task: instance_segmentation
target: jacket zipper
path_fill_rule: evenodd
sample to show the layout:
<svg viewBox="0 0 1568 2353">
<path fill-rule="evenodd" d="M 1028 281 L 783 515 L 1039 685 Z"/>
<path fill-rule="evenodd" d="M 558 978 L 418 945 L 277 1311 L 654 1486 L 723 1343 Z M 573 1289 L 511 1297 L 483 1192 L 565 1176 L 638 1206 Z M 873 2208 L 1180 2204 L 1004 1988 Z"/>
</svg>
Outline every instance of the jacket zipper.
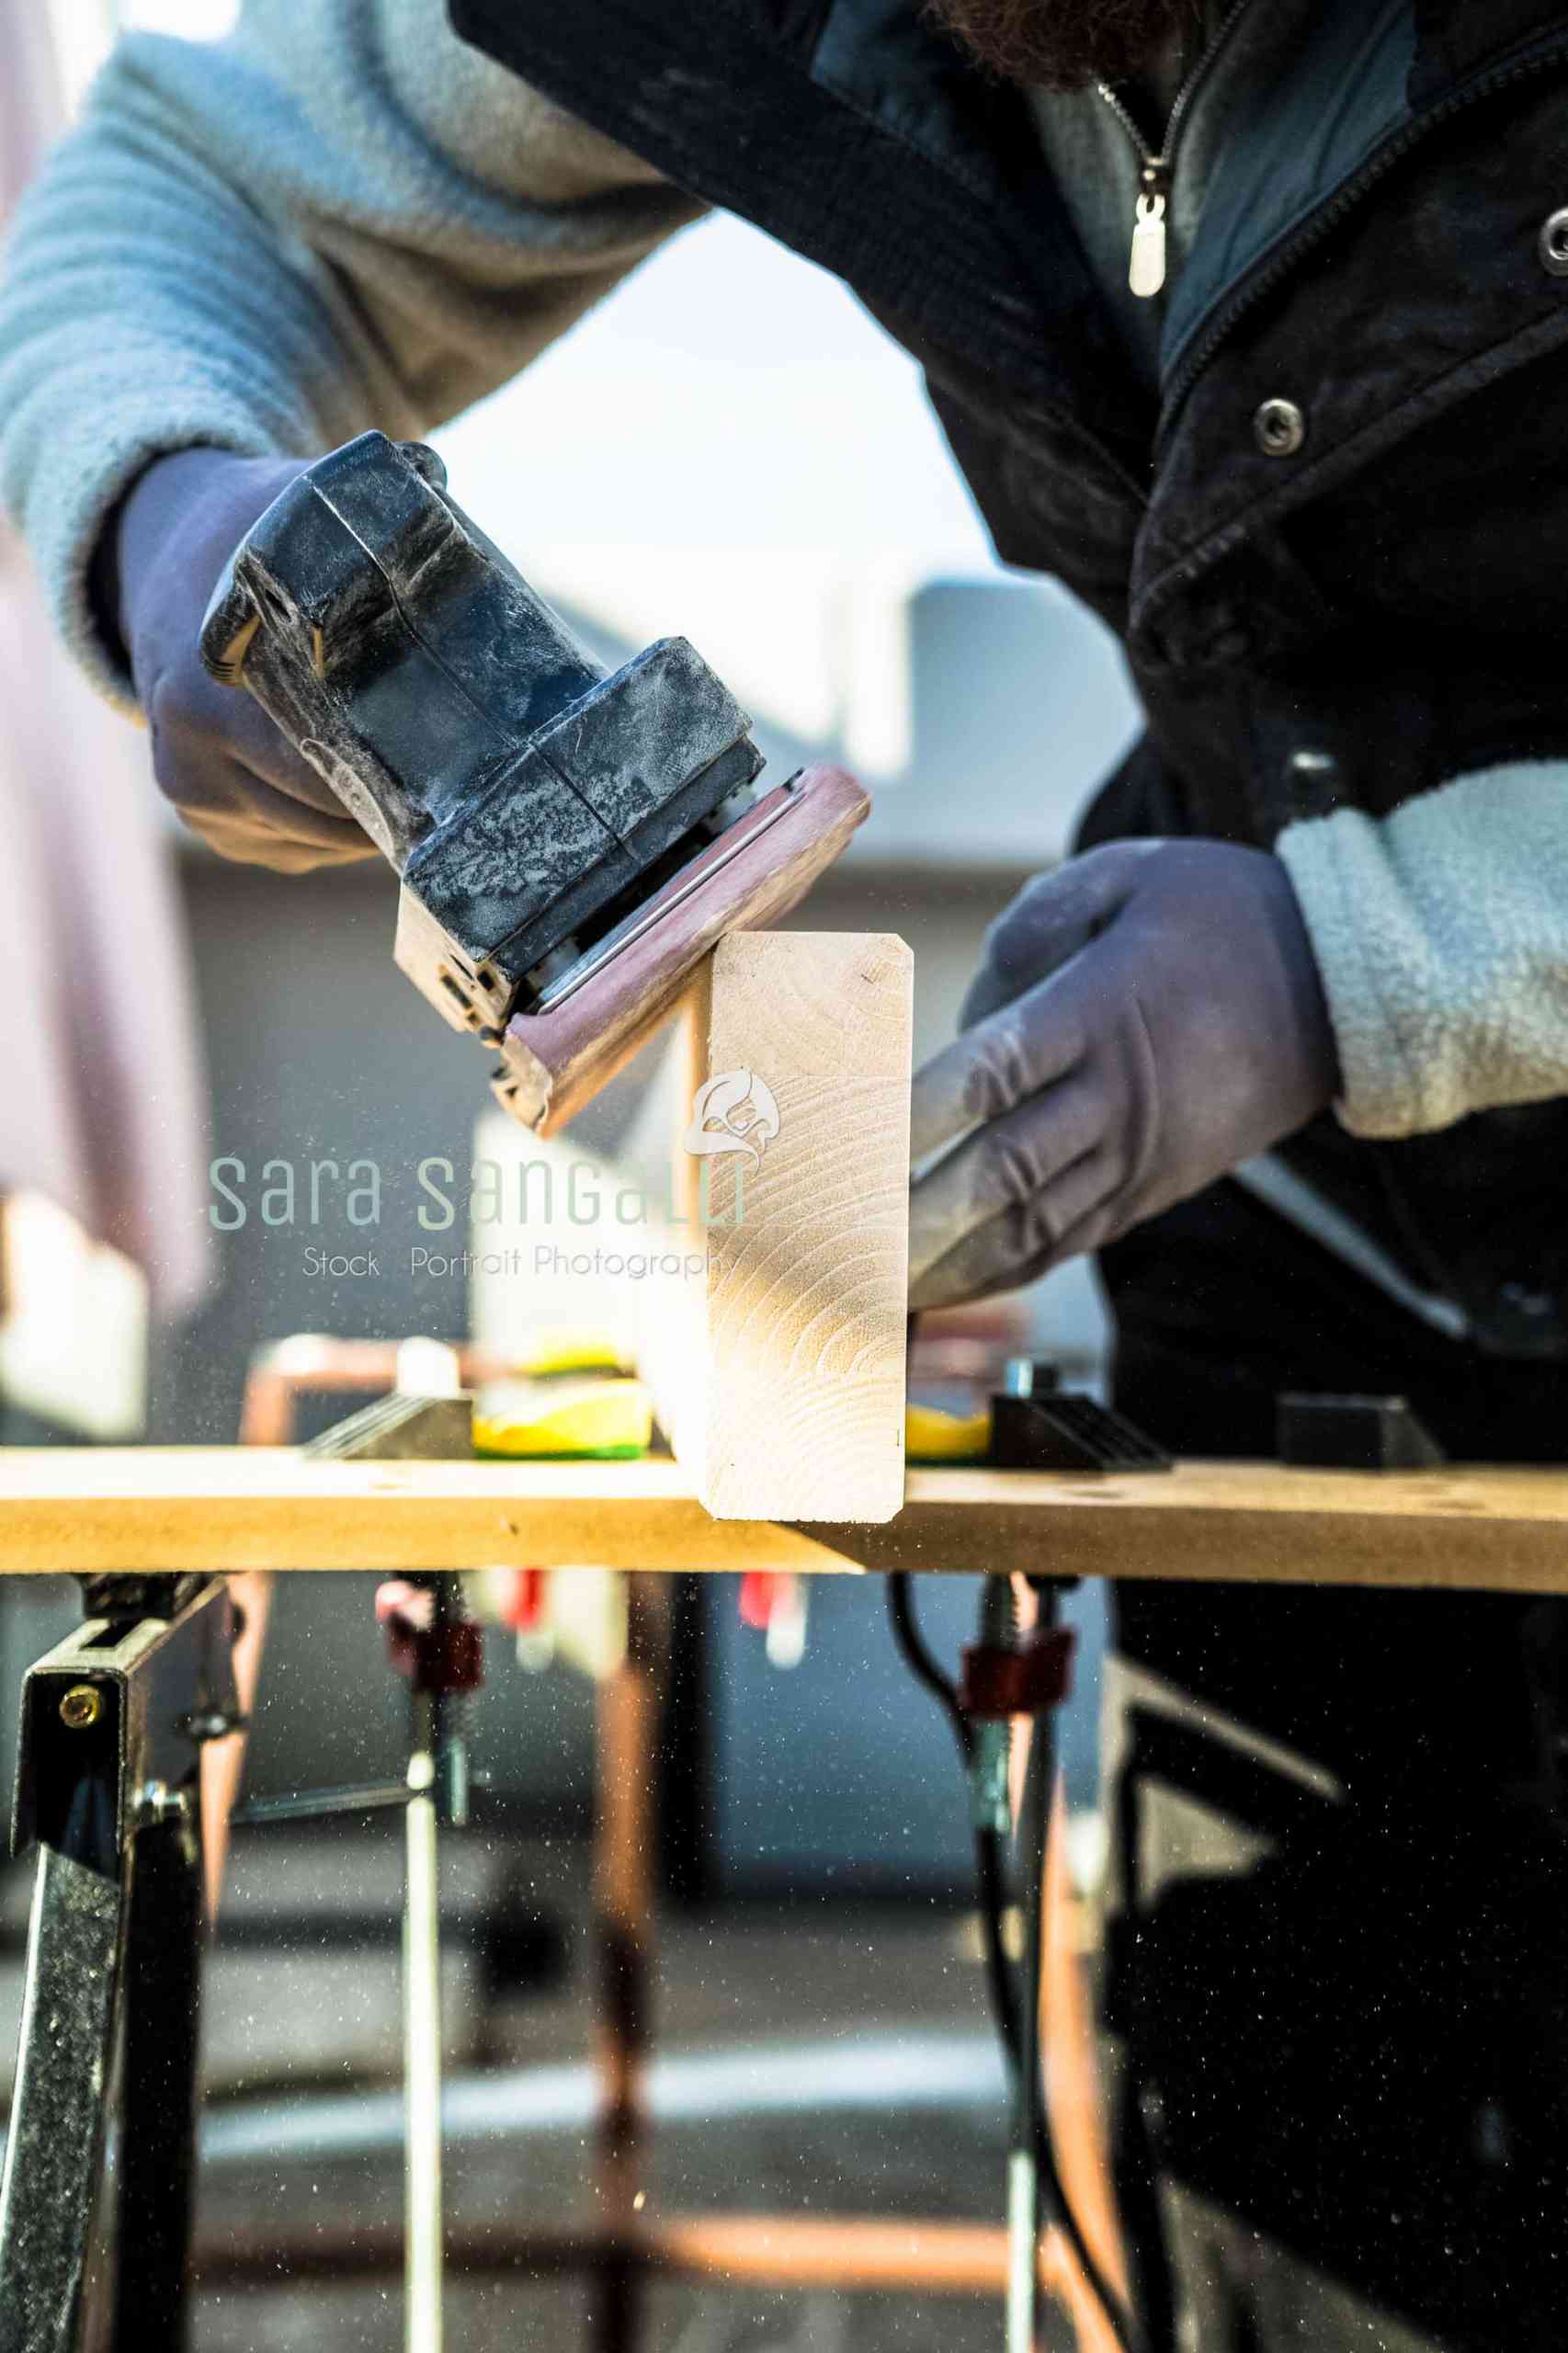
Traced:
<svg viewBox="0 0 1568 2353">
<path fill-rule="evenodd" d="M 1509 60 L 1483 73 L 1388 137 L 1359 169 L 1286 243 L 1255 267 L 1211 320 L 1206 331 L 1190 347 L 1163 396 L 1162 440 L 1167 436 L 1187 392 L 1247 311 L 1274 290 L 1321 241 L 1325 238 L 1393 166 L 1466 107 L 1528 78 L 1568 56 L 1568 37 L 1561 28 Z"/>
<path fill-rule="evenodd" d="M 1141 161 L 1140 191 L 1136 199 L 1128 279 L 1133 294 L 1145 300 L 1161 293 L 1168 277 L 1168 205 L 1181 133 L 1195 99 L 1252 0 L 1233 0 L 1231 7 L 1176 92 L 1159 152 L 1151 152 L 1136 118 L 1115 86 L 1103 81 L 1096 85 L 1098 95 L 1120 124 Z"/>
</svg>

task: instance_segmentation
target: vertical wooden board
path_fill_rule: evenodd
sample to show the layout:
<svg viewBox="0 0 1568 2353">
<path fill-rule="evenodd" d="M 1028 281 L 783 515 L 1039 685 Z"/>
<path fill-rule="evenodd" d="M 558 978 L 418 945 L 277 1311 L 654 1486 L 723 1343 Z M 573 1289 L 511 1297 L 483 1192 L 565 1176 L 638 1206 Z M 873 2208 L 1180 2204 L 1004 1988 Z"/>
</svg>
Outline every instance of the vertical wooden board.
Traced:
<svg viewBox="0 0 1568 2353">
<path fill-rule="evenodd" d="M 718 947 L 696 997 L 694 1090 L 683 1145 L 703 1175 L 708 1258 L 687 1360 L 692 1375 L 676 1440 L 701 1499 L 716 1518 L 885 1521 L 903 1503 L 912 998 L 911 950 L 893 935 L 758 933 L 732 935 Z"/>
</svg>

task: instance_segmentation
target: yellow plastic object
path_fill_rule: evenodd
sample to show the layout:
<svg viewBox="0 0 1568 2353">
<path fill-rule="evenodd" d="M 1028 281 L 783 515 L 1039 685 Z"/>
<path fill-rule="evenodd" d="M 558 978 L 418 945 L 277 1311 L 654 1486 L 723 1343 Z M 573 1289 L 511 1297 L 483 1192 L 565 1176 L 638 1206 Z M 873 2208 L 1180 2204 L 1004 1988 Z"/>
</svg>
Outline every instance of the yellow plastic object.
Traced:
<svg viewBox="0 0 1568 2353">
<path fill-rule="evenodd" d="M 629 1378 L 603 1377 L 580 1379 L 559 1376 L 491 1383 L 475 1394 L 472 1419 L 472 1440 L 476 1455 L 496 1459 L 585 1458 L 631 1458 L 647 1452 L 653 1429 L 652 1400 L 642 1381 Z"/>
<path fill-rule="evenodd" d="M 930 1405 L 912 1402 L 906 1404 L 906 1459 L 912 1462 L 977 1462 L 988 1460 L 992 1441 L 992 1418 L 989 1406 L 973 1415 L 962 1415 Z"/>
<path fill-rule="evenodd" d="M 599 1372 L 618 1375 L 623 1369 L 621 1351 L 613 1335 L 600 1325 L 541 1324 L 527 1335 L 512 1355 L 516 1371 L 520 1376 L 541 1376 L 573 1372 Z"/>
</svg>

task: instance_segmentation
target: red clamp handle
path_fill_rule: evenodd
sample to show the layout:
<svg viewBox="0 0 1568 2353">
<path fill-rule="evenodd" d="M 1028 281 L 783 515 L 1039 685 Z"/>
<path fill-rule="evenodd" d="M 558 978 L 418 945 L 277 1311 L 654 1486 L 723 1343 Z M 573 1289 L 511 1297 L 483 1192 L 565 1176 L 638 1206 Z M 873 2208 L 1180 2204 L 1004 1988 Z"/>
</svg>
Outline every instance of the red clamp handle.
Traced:
<svg viewBox="0 0 1568 2353">
<path fill-rule="evenodd" d="M 964 1651 L 958 1701 L 966 1714 L 979 1721 L 999 1721 L 1017 1715 L 1031 1715 L 1063 1703 L 1071 1694 L 1076 1636 L 1072 1627 L 1052 1627 L 1029 1635 L 1017 1650 L 980 1645 Z"/>
<path fill-rule="evenodd" d="M 387 1639 L 389 1662 L 394 1672 L 405 1677 L 416 1691 L 445 1695 L 473 1690 L 483 1684 L 483 1632 L 474 1620 L 442 1607 L 435 1586 L 408 1580 L 392 1580 L 377 1590 L 376 1613 Z"/>
</svg>

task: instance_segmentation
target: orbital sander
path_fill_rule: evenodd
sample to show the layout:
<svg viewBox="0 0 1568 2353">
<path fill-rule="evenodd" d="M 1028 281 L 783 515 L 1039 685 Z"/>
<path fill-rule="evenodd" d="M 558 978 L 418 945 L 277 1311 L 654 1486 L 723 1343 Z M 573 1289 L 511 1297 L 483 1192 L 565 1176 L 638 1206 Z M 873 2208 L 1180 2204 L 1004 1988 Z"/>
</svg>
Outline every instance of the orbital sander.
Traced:
<svg viewBox="0 0 1568 2353">
<path fill-rule="evenodd" d="M 608 674 L 448 493 L 445 467 L 433 449 L 369 431 L 308 468 L 262 514 L 226 565 L 202 624 L 201 655 L 215 677 L 250 691 L 344 803 L 402 878 L 393 960 L 447 1021 L 500 1053 L 494 1091 L 522 1124 L 548 1136 L 590 1099 L 665 1016 L 721 937 L 778 921 L 845 846 L 870 805 L 862 787 L 838 768 L 816 767 L 767 790 L 748 716 L 686 639 L 664 638 Z"/>
</svg>

